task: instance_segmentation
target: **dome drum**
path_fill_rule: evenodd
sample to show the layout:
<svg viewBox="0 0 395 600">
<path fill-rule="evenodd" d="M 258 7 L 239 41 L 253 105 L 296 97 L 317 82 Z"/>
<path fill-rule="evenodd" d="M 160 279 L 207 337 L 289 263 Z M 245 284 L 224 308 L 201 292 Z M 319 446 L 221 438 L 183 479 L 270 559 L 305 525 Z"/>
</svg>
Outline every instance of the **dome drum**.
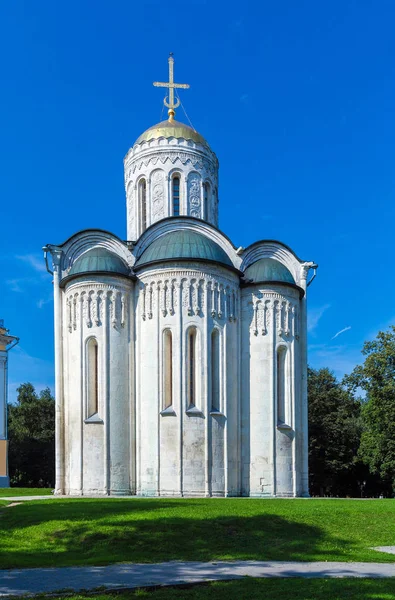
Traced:
<svg viewBox="0 0 395 600">
<path fill-rule="evenodd" d="M 218 226 L 218 160 L 203 138 L 193 129 L 181 123 L 169 120 L 152 127 L 139 138 L 125 158 L 125 187 L 127 198 L 128 239 L 135 240 L 152 224 L 166 217 L 182 215 L 196 217 Z"/>
</svg>

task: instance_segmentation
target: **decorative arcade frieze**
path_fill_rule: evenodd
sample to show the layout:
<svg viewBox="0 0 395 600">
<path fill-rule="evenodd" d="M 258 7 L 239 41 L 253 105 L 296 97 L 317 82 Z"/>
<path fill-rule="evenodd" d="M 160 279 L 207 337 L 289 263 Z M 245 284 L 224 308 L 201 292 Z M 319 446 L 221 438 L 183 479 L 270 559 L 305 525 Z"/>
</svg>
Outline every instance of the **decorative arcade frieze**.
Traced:
<svg viewBox="0 0 395 600">
<path fill-rule="evenodd" d="M 205 171 L 212 176 L 215 176 L 218 168 L 214 161 L 211 161 L 201 155 L 201 153 L 196 153 L 191 149 L 184 150 L 172 149 L 165 147 L 158 147 L 155 152 L 150 152 L 150 154 L 144 157 L 139 156 L 130 161 L 130 166 L 125 172 L 125 186 L 128 186 L 136 171 L 140 171 L 149 166 L 163 165 L 168 161 L 174 165 L 179 164 L 184 166 L 188 165 L 192 165 L 194 169 L 201 171 Z"/>
<path fill-rule="evenodd" d="M 235 321 L 238 313 L 238 291 L 236 286 L 226 281 L 219 281 L 203 275 L 201 277 L 195 276 L 183 276 L 179 278 L 172 278 L 156 280 L 142 281 L 139 287 L 139 293 L 140 313 L 143 320 L 152 319 L 158 307 L 163 316 L 174 315 L 180 305 L 189 316 L 204 316 L 207 302 L 207 312 L 213 318 L 224 319 L 230 322 Z"/>
<path fill-rule="evenodd" d="M 262 335 L 266 335 L 271 331 L 276 331 L 279 337 L 299 339 L 299 317 L 297 311 L 297 304 L 289 300 L 278 294 L 272 293 L 264 293 L 260 299 L 253 294 L 252 300 L 253 314 L 250 328 L 255 336 Z"/>
<path fill-rule="evenodd" d="M 127 315 L 127 308 L 129 300 L 129 294 L 125 290 L 111 286 L 106 286 L 99 284 L 68 292 L 65 299 L 67 329 L 70 333 L 76 330 L 81 323 L 89 328 L 94 326 L 98 327 L 102 326 L 105 320 L 105 315 L 108 314 L 111 326 L 115 328 L 120 327 L 125 327 Z"/>
</svg>

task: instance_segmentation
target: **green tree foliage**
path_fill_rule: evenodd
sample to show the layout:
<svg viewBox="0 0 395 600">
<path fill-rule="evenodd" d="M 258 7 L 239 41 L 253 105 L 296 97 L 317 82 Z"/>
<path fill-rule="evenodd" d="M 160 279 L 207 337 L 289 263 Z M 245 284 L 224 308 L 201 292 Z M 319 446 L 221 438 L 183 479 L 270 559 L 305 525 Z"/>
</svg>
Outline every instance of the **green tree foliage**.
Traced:
<svg viewBox="0 0 395 600">
<path fill-rule="evenodd" d="M 364 363 L 356 367 L 350 376 L 345 377 L 345 382 L 352 391 L 362 389 L 365 393 L 362 412 L 364 427 L 362 434 L 359 456 L 369 467 L 370 471 L 381 478 L 384 493 L 388 494 L 391 489 L 395 493 L 395 326 L 391 326 L 387 332 L 379 332 L 375 340 L 367 342 L 363 345 L 362 353 L 365 357 Z"/>
<path fill-rule="evenodd" d="M 310 489 L 311 495 L 349 496 L 361 496 L 361 482 L 366 476 L 363 466 L 357 460 L 361 431 L 360 402 L 356 400 L 353 394 L 339 383 L 332 372 L 326 368 L 317 370 L 308 368 L 309 431 L 309 467 Z"/>
<path fill-rule="evenodd" d="M 17 389 L 18 395 L 16 404 L 8 404 L 9 468 L 11 485 L 23 487 L 53 487 L 54 483 L 55 463 L 55 449 L 54 445 L 55 425 L 55 402 L 48 387 L 37 395 L 34 386 L 30 383 L 24 383 Z"/>
</svg>

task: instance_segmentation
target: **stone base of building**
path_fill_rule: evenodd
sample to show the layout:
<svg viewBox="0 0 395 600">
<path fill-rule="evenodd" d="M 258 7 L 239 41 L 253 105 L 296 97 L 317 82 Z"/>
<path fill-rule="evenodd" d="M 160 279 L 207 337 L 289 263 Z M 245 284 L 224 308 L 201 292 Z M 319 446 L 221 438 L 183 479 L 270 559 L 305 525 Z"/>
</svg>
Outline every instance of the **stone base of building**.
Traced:
<svg viewBox="0 0 395 600">
<path fill-rule="evenodd" d="M 8 476 L 0 476 L 0 488 L 6 488 L 10 487 L 10 483 L 9 478 Z"/>
<path fill-rule="evenodd" d="M 121 493 L 112 491 L 108 492 L 104 491 L 74 490 L 65 490 L 65 492 L 59 491 L 54 492 L 54 496 L 73 497 L 108 498 L 128 498 L 132 497 L 139 498 L 182 498 L 186 499 L 197 498 L 239 498 L 264 499 L 283 499 L 306 498 L 310 498 L 309 493 L 298 494 L 288 493 L 274 495 L 270 493 L 251 492 L 250 494 L 244 493 L 204 493 L 200 493 L 160 492 L 141 492 L 125 491 Z M 2 479 L 0 476 L 0 487 L 9 487 L 8 483 L 2 485 Z"/>
</svg>

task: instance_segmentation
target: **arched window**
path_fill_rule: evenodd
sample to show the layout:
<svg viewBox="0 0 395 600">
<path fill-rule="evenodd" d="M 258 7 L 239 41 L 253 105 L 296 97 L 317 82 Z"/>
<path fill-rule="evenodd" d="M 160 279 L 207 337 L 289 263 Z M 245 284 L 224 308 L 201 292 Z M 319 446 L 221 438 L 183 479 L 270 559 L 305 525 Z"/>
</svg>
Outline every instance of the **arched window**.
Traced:
<svg viewBox="0 0 395 600">
<path fill-rule="evenodd" d="M 209 216 L 209 211 L 210 191 L 210 185 L 207 181 L 204 184 L 204 219 L 208 220 Z"/>
<path fill-rule="evenodd" d="M 146 189 L 146 179 L 140 179 L 138 186 L 138 192 L 140 209 L 141 221 L 141 233 L 144 232 L 147 227 L 147 212 Z"/>
<path fill-rule="evenodd" d="M 92 338 L 88 341 L 87 348 L 87 416 L 88 418 L 98 413 L 98 345 L 96 339 Z"/>
<path fill-rule="evenodd" d="M 214 329 L 211 336 L 211 405 L 213 411 L 220 411 L 220 335 L 218 330 Z"/>
<path fill-rule="evenodd" d="M 172 178 L 172 200 L 173 212 L 173 216 L 179 216 L 180 214 L 180 179 L 178 175 L 177 175 Z"/>
<path fill-rule="evenodd" d="M 188 332 L 187 341 L 187 390 L 188 408 L 195 406 L 196 402 L 196 363 L 197 333 L 195 328 L 191 328 Z"/>
<path fill-rule="evenodd" d="M 172 338 L 172 334 L 170 330 L 165 330 L 163 334 L 163 410 L 173 405 L 173 357 Z"/>
<path fill-rule="evenodd" d="M 287 406 L 286 406 L 288 398 L 287 399 L 286 378 L 286 360 L 287 352 L 286 347 L 282 346 L 277 349 L 277 420 L 279 424 L 285 424 L 287 420 Z"/>
</svg>

